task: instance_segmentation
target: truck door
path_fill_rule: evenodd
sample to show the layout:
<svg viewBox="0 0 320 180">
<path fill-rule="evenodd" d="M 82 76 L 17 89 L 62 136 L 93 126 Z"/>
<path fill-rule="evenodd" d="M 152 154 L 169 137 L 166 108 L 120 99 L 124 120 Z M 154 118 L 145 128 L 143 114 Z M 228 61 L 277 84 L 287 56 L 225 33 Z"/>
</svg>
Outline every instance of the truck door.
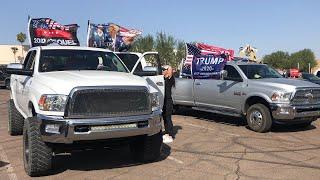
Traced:
<svg viewBox="0 0 320 180">
<path fill-rule="evenodd" d="M 243 103 L 244 98 L 246 95 L 245 88 L 246 84 L 238 71 L 234 66 L 230 65 L 226 65 L 223 69 L 227 71 L 227 76 L 222 80 L 220 80 L 219 88 L 219 92 L 221 93 L 223 99 L 220 103 L 222 106 L 236 112 L 241 112 L 241 107 Z"/>
<path fill-rule="evenodd" d="M 157 67 L 157 74 L 153 76 L 146 76 L 144 77 L 150 85 L 156 89 L 160 92 L 160 104 L 161 108 L 163 106 L 164 92 L 164 79 L 162 74 L 160 58 L 159 57 L 158 52 L 144 52 L 137 62 L 135 66 L 132 70 L 131 73 L 134 74 L 139 71 L 143 71 L 143 70 L 146 66 L 150 66 Z"/>
<path fill-rule="evenodd" d="M 17 95 L 16 93 L 16 98 L 19 99 L 20 104 L 18 104 L 22 111 L 26 112 L 28 111 L 28 97 L 30 89 L 30 85 L 32 81 L 32 77 L 28 76 L 20 75 L 15 75 L 16 77 L 16 85 L 17 91 L 16 89 Z M 34 70 L 34 67 L 36 52 L 35 50 L 31 51 L 30 51 L 26 57 L 26 58 L 23 65 L 23 69 L 28 70 Z"/>
<path fill-rule="evenodd" d="M 241 111 L 241 104 L 244 95 L 243 88 L 244 83 L 242 78 L 238 72 L 234 67 L 230 65 L 226 65 L 224 69 L 229 73 L 223 80 L 217 79 L 196 79 L 194 83 L 195 102 L 197 106 L 207 108 L 223 111 L 231 113 L 237 113 Z"/>
<path fill-rule="evenodd" d="M 146 52 L 142 54 L 142 55 L 138 53 L 122 52 L 120 53 L 116 52 L 116 53 L 125 64 L 130 71 L 131 74 L 135 74 L 135 73 L 143 71 L 143 69 L 147 66 L 152 66 L 157 67 L 158 71 L 156 75 L 154 76 L 144 76 L 144 77 L 150 85 L 156 89 L 160 92 L 160 98 L 161 102 L 160 103 L 161 107 L 163 106 L 164 90 L 164 80 L 161 69 L 161 63 L 159 57 L 158 52 Z"/>
<path fill-rule="evenodd" d="M 195 79 L 194 82 L 194 98 L 196 106 L 204 108 L 209 108 L 209 109 L 213 108 L 214 109 L 218 108 L 223 100 L 222 95 L 219 91 L 219 84 L 221 83 L 220 80 L 212 79 Z"/>
</svg>

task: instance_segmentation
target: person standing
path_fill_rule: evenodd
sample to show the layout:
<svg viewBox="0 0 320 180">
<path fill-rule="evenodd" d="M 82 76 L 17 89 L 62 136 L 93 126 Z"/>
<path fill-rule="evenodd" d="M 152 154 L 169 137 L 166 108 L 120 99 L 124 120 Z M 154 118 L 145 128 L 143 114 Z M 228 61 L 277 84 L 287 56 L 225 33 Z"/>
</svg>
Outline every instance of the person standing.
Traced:
<svg viewBox="0 0 320 180">
<path fill-rule="evenodd" d="M 163 114 L 164 125 L 165 129 L 165 133 L 163 136 L 163 142 L 165 143 L 169 143 L 173 142 L 173 138 L 174 136 L 173 131 L 172 114 L 173 108 L 172 91 L 172 87 L 176 86 L 175 85 L 175 80 L 173 76 L 173 70 L 170 66 L 166 65 L 162 67 L 163 72 L 162 73 L 164 77 L 165 90 L 164 97 L 164 102 L 162 116 Z"/>
</svg>

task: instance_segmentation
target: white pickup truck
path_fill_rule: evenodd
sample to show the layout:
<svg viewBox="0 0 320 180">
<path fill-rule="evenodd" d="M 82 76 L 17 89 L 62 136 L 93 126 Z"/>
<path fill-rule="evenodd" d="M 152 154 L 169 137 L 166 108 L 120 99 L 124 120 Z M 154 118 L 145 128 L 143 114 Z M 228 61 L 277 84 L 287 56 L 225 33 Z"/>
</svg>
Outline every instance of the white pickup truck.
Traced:
<svg viewBox="0 0 320 180">
<path fill-rule="evenodd" d="M 153 83 L 141 77 L 130 74 L 130 72 L 117 55 L 107 50 L 84 47 L 60 47 L 50 46 L 46 47 L 37 47 L 30 49 L 21 68 L 7 69 L 8 73 L 11 73 L 11 97 L 9 103 L 9 119 L 8 128 L 11 135 L 23 134 L 23 154 L 25 171 L 31 176 L 45 175 L 51 167 L 53 154 L 73 149 L 75 144 L 105 141 L 112 140 L 127 140 L 135 158 L 145 161 L 153 161 L 159 157 L 162 143 L 161 128 L 161 93 L 158 89 L 153 87 L 155 83 L 162 84 L 157 82 Z M 142 76 L 147 75 L 151 78 L 160 74 L 160 67 L 146 67 L 138 74 Z"/>
</svg>

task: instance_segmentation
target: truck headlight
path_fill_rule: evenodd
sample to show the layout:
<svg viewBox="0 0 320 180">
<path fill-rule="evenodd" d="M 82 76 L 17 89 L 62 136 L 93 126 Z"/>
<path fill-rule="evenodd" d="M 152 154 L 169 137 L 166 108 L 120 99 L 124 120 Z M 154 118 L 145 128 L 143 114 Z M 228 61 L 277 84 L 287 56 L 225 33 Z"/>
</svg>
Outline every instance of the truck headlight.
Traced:
<svg viewBox="0 0 320 180">
<path fill-rule="evenodd" d="M 284 92 L 276 92 L 271 96 L 271 100 L 277 102 L 290 102 L 291 97 L 292 93 Z"/>
<path fill-rule="evenodd" d="M 151 93 L 150 95 L 151 99 L 151 103 L 152 111 L 155 111 L 160 109 L 160 96 L 158 92 L 154 93 Z"/>
<path fill-rule="evenodd" d="M 43 111 L 51 111 L 64 112 L 67 98 L 69 96 L 63 95 L 42 95 L 39 100 L 38 105 L 39 105 L 39 109 Z"/>
</svg>

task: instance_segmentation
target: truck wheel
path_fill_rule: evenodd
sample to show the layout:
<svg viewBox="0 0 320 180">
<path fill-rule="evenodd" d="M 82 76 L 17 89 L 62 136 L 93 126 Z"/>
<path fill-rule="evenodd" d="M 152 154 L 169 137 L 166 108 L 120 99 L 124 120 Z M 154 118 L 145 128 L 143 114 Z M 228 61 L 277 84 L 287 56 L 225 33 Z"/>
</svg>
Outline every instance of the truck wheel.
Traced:
<svg viewBox="0 0 320 180">
<path fill-rule="evenodd" d="M 8 133 L 11 135 L 22 135 L 23 131 L 24 118 L 16 108 L 13 100 L 11 98 L 8 103 Z"/>
<path fill-rule="evenodd" d="M 271 115 L 269 110 L 265 105 L 261 104 L 255 104 L 251 106 L 250 106 L 247 112 L 247 113 L 246 117 L 249 128 L 254 131 L 262 133 L 270 130 L 272 125 L 272 120 Z"/>
<path fill-rule="evenodd" d="M 151 162 L 157 160 L 160 156 L 162 144 L 162 134 L 160 131 L 160 133 L 150 136 L 142 137 L 134 139 L 132 143 L 130 144 L 130 148 L 134 159 L 140 161 L 147 162 Z"/>
<path fill-rule="evenodd" d="M 51 168 L 52 164 L 52 148 L 49 147 L 46 143 L 42 141 L 39 126 L 37 125 L 37 121 L 36 117 L 31 117 L 33 118 L 28 118 L 25 123 L 23 133 L 23 154 L 24 166 L 25 170 L 28 175 L 33 177 L 34 176 L 46 175 Z"/>
</svg>

